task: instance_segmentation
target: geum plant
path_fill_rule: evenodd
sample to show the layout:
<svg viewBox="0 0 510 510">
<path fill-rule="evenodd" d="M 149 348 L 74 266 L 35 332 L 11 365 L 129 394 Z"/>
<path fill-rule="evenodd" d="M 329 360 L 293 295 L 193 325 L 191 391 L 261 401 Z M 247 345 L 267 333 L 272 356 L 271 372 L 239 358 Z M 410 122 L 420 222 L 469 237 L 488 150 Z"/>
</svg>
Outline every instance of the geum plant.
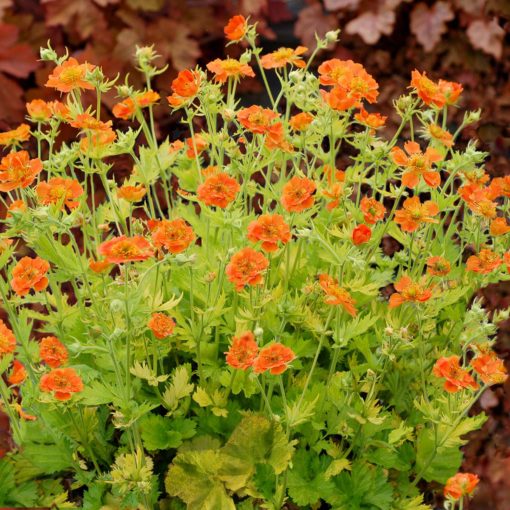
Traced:
<svg viewBox="0 0 510 510">
<path fill-rule="evenodd" d="M 331 58 L 311 72 L 312 58 L 338 37 L 329 32 L 306 62 L 306 48 L 282 48 L 264 56 L 256 45 L 255 27 L 238 15 L 225 27 L 226 38 L 247 48 L 239 59 L 213 60 L 206 67 L 179 72 L 167 101 L 190 131 L 187 140 L 158 140 L 154 131 L 153 106 L 161 97 L 150 86 L 159 71 L 152 48 L 137 49 L 138 68 L 148 80 L 144 92 L 118 85 L 119 102 L 112 111 L 124 130 L 116 130 L 101 109 L 101 95 L 113 87 L 98 67 L 43 49 L 42 58 L 56 63 L 46 85 L 62 93 L 62 102 L 35 100 L 27 105 L 29 125 L 0 135 L 5 151 L 0 164 L 0 194 L 4 207 L 0 288 L 6 319 L 0 323 L 1 405 L 9 417 L 15 446 L 0 462 L 0 503 L 13 506 L 55 505 L 60 508 L 107 509 L 250 509 L 425 510 L 444 484 L 445 508 L 458 510 L 477 484 L 477 475 L 459 472 L 466 433 L 481 427 L 486 416 L 468 414 L 484 389 L 507 379 L 503 363 L 491 349 L 498 324 L 508 313 L 488 315 L 473 295 L 480 287 L 508 278 L 510 177 L 489 179 L 483 168 L 484 155 L 471 142 L 463 149 L 455 147 L 458 134 L 479 115 L 469 111 L 453 134 L 447 115 L 457 103 L 463 87 L 414 71 L 409 92 L 394 102 L 402 123 L 389 142 L 377 134 L 387 119 L 364 108 L 376 102 L 379 86 L 360 64 Z M 268 72 L 275 72 L 282 88 L 267 91 L 270 107 L 240 105 L 235 93 L 239 81 L 255 77 L 253 62 L 266 85 Z M 118 183 L 115 170 L 118 157 L 133 159 L 131 176 Z M 68 144 L 55 141 L 64 123 L 76 129 L 78 139 Z M 83 108 L 82 90 L 97 93 L 97 107 Z M 21 148 L 31 135 L 37 142 L 37 155 Z M 400 248 L 389 254 L 381 248 L 389 236 Z"/>
</svg>

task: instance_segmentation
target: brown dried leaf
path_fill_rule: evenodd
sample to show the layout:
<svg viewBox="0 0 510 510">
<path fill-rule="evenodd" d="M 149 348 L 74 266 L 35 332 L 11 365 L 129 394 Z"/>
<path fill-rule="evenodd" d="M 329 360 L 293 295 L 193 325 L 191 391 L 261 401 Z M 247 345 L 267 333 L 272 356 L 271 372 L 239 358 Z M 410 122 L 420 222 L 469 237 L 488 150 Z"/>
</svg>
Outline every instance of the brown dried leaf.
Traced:
<svg viewBox="0 0 510 510">
<path fill-rule="evenodd" d="M 5 12 L 8 8 L 12 6 L 12 0 L 0 0 L 0 18 L 3 18 L 3 16 Z"/>
<path fill-rule="evenodd" d="M 16 26 L 4 24 L 0 24 L 0 70 L 18 78 L 25 78 L 38 66 L 36 54 L 28 44 L 21 43 L 17 43 L 19 31 Z"/>
<path fill-rule="evenodd" d="M 454 5 L 458 8 L 469 14 L 474 15 L 481 15 L 483 12 L 487 2 L 487 0 L 454 0 Z"/>
<path fill-rule="evenodd" d="M 174 67 L 178 70 L 194 67 L 201 54 L 201 50 L 197 41 L 191 38 L 191 30 L 186 26 L 178 23 L 174 26 L 169 49 L 169 53 Z"/>
<path fill-rule="evenodd" d="M 69 1 L 67 0 L 40 0 L 45 7 L 46 13 L 46 24 L 49 26 L 64 26 L 67 32 L 71 33 L 76 30 L 82 39 L 86 39 L 92 35 L 95 31 L 106 29 L 107 25 L 106 21 L 102 12 L 98 6 L 90 0 Z"/>
<path fill-rule="evenodd" d="M 474 48 L 479 49 L 490 55 L 494 56 L 497 60 L 501 58 L 503 49 L 503 40 L 505 32 L 498 24 L 497 20 L 495 18 L 491 20 L 476 20 L 471 23 L 467 29 L 467 35 Z"/>
<path fill-rule="evenodd" d="M 23 99 L 23 89 L 13 80 L 0 73 L 0 119 L 11 122 L 18 121 L 23 118 L 23 115 L 25 111 L 25 105 Z"/>
<path fill-rule="evenodd" d="M 360 5 L 360 0 L 324 0 L 324 7 L 329 11 L 333 11 L 345 9 L 346 10 L 354 10 Z"/>
<path fill-rule="evenodd" d="M 127 0 L 127 4 L 132 8 L 138 10 L 154 12 L 158 11 L 162 8 L 165 3 L 165 0 Z"/>
<path fill-rule="evenodd" d="M 267 10 L 267 0 L 241 0 L 240 5 L 240 12 L 246 15 L 256 16 Z"/>
<path fill-rule="evenodd" d="M 395 14 L 393 10 L 381 8 L 376 11 L 369 11 L 365 12 L 356 18 L 350 21 L 346 26 L 346 32 L 350 34 L 358 34 L 366 44 L 374 44 L 379 40 L 382 35 L 389 35 L 392 33 L 395 21 Z"/>
<path fill-rule="evenodd" d="M 97 4 L 101 7 L 105 7 L 111 4 L 117 4 L 121 1 L 119 0 L 94 0 L 96 4 Z"/>
<path fill-rule="evenodd" d="M 411 13 L 411 21 L 410 25 L 411 31 L 416 37 L 419 43 L 424 47 L 425 51 L 430 52 L 440 40 L 442 35 L 447 29 L 446 23 L 454 18 L 454 13 L 448 3 L 439 0 L 430 8 L 424 3 L 420 3 L 415 6 Z"/>
<path fill-rule="evenodd" d="M 321 4 L 315 4 L 301 10 L 294 27 L 294 34 L 301 40 L 302 44 L 311 50 L 316 47 L 315 33 L 321 38 L 329 31 L 337 28 L 337 21 L 334 15 L 324 13 Z"/>
</svg>

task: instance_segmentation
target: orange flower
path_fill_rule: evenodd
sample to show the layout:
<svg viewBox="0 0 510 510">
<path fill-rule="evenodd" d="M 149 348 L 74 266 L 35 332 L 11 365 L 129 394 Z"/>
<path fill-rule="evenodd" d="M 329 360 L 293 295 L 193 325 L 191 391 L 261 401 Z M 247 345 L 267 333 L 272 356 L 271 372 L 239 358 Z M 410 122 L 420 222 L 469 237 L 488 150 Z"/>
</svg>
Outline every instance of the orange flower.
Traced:
<svg viewBox="0 0 510 510">
<path fill-rule="evenodd" d="M 14 360 L 12 364 L 12 370 L 7 379 L 10 386 L 15 386 L 20 385 L 26 380 L 27 374 L 25 367 L 19 360 Z"/>
<path fill-rule="evenodd" d="M 373 129 L 377 129 L 384 126 L 387 120 L 387 116 L 383 116 L 378 113 L 370 113 L 366 111 L 364 107 L 360 107 L 360 112 L 355 114 L 355 119 L 362 124 L 368 127 Z"/>
<path fill-rule="evenodd" d="M 444 103 L 447 105 L 451 105 L 455 104 L 463 91 L 463 87 L 461 84 L 440 79 L 438 83 L 439 92 L 441 93 L 444 99 Z"/>
<path fill-rule="evenodd" d="M 229 350 L 225 352 L 227 364 L 235 369 L 246 370 L 252 366 L 258 354 L 258 346 L 255 340 L 254 334 L 250 331 L 246 331 L 237 336 L 233 337 L 233 340 Z"/>
<path fill-rule="evenodd" d="M 24 257 L 18 261 L 18 262 L 12 271 L 12 276 L 11 285 L 16 294 L 20 296 L 25 296 L 32 288 L 36 291 L 42 291 L 47 287 L 49 282 L 46 274 L 50 267 L 48 262 L 38 257 L 33 258 L 29 257 Z"/>
<path fill-rule="evenodd" d="M 361 199 L 360 208 L 364 216 L 364 220 L 367 224 L 372 225 L 383 219 L 386 212 L 385 206 L 372 197 L 364 197 Z"/>
<path fill-rule="evenodd" d="M 87 72 L 92 71 L 96 66 L 86 63 L 80 65 L 75 58 L 71 57 L 62 64 L 63 65 L 56 66 L 46 82 L 46 87 L 51 87 L 57 89 L 58 91 L 66 93 L 76 89 L 88 89 L 93 90 L 94 86 L 86 80 L 86 76 Z"/>
<path fill-rule="evenodd" d="M 226 273 L 228 278 L 231 283 L 235 284 L 237 291 L 241 291 L 245 285 L 255 286 L 262 283 L 263 279 L 263 274 L 269 265 L 269 262 L 263 254 L 249 247 L 240 250 L 232 256 L 229 263 L 226 268 Z"/>
<path fill-rule="evenodd" d="M 360 101 L 354 96 L 349 95 L 347 90 L 341 87 L 335 87 L 329 92 L 321 89 L 320 92 L 322 98 L 325 103 L 331 108 L 338 111 L 343 111 L 348 110 L 355 107 L 360 107 L 361 105 Z"/>
<path fill-rule="evenodd" d="M 240 15 L 235 15 L 229 19 L 227 24 L 224 28 L 224 33 L 226 38 L 231 41 L 239 41 L 245 37 L 248 27 L 247 21 L 244 16 Z"/>
<path fill-rule="evenodd" d="M 493 203 L 491 194 L 492 188 L 486 187 L 481 187 L 477 184 L 468 184 L 459 188 L 458 192 L 460 196 L 466 203 L 471 211 L 476 214 L 490 219 L 496 217 L 497 213 L 497 205 L 494 201 Z"/>
<path fill-rule="evenodd" d="M 134 116 L 136 111 L 136 105 L 132 98 L 127 98 L 122 101 L 114 105 L 112 111 L 113 115 L 117 118 L 128 120 Z"/>
<path fill-rule="evenodd" d="M 136 94 L 134 99 L 137 107 L 142 108 L 148 107 L 153 105 L 160 99 L 160 95 L 156 92 L 151 90 L 147 90 Z"/>
<path fill-rule="evenodd" d="M 502 196 L 510 198 L 510 175 L 507 175 L 503 177 L 497 177 L 493 179 L 490 185 L 492 198 L 496 198 Z"/>
<path fill-rule="evenodd" d="M 327 198 L 331 200 L 326 206 L 327 210 L 332 210 L 339 206 L 340 201 L 344 194 L 344 186 L 343 181 L 339 182 L 330 182 L 329 188 L 322 191 L 322 195 Z"/>
<path fill-rule="evenodd" d="M 294 176 L 283 186 L 281 202 L 284 209 L 289 212 L 301 212 L 313 206 L 315 199 L 314 194 L 316 190 L 316 185 L 314 181 L 305 177 L 299 178 L 301 177 Z"/>
<path fill-rule="evenodd" d="M 424 302 L 430 299 L 432 295 L 431 289 L 424 288 L 420 283 L 414 282 L 407 276 L 403 276 L 394 285 L 396 292 L 390 296 L 389 305 L 390 308 L 394 308 L 399 306 L 406 302 L 410 302 L 417 303 Z"/>
<path fill-rule="evenodd" d="M 182 149 L 183 149 L 185 145 L 183 141 L 179 140 L 175 140 L 174 142 L 170 143 L 169 148 L 169 153 L 172 154 L 178 152 Z M 190 157 L 194 157 L 193 152 L 192 153 Z"/>
<path fill-rule="evenodd" d="M 38 158 L 30 159 L 28 151 L 23 151 L 13 152 L 2 158 L 0 165 L 0 191 L 6 192 L 11 191 L 19 187 L 26 188 L 34 181 L 37 175 L 41 172 L 43 167 L 42 163 Z"/>
<path fill-rule="evenodd" d="M 141 201 L 147 193 L 146 187 L 140 184 L 135 186 L 131 185 L 124 185 L 117 190 L 117 196 L 127 201 L 132 203 Z"/>
<path fill-rule="evenodd" d="M 60 101 L 56 100 L 49 103 L 48 104 L 54 117 L 62 121 L 67 121 L 70 117 L 70 109 Z"/>
<path fill-rule="evenodd" d="M 7 217 L 11 217 L 12 215 L 10 214 L 11 212 L 22 213 L 26 211 L 27 210 L 27 206 L 25 202 L 21 199 L 17 199 L 19 200 L 15 200 L 9 204 L 8 208 L 9 214 L 8 212 Z"/>
<path fill-rule="evenodd" d="M 421 152 L 420 147 L 417 142 L 407 141 L 404 146 L 405 150 L 409 156 L 406 155 L 402 149 L 395 147 L 391 150 L 391 156 L 394 163 L 407 169 L 402 176 L 402 184 L 407 187 L 414 188 L 418 185 L 421 175 L 428 186 L 435 187 L 440 185 L 441 179 L 440 174 L 436 171 L 431 170 L 434 163 L 442 160 L 442 156 L 435 149 L 428 147 L 424 153 Z"/>
<path fill-rule="evenodd" d="M 236 196 L 240 189 L 240 186 L 238 182 L 227 174 L 223 172 L 209 176 L 197 189 L 197 193 L 198 199 L 206 205 L 219 207 L 223 209 L 227 207 L 231 202 L 235 200 Z"/>
<path fill-rule="evenodd" d="M 482 249 L 478 255 L 473 255 L 468 258 L 466 264 L 467 271 L 476 272 L 482 274 L 487 274 L 495 270 L 502 264 L 502 260 L 498 254 L 489 249 Z"/>
<path fill-rule="evenodd" d="M 151 220 L 149 223 L 149 227 L 152 233 L 152 239 L 155 246 L 159 248 L 164 247 L 172 254 L 177 254 L 186 250 L 195 239 L 195 235 L 193 229 L 187 222 L 180 218 L 173 220 L 159 220 L 161 221 Z"/>
<path fill-rule="evenodd" d="M 195 134 L 195 136 L 186 139 L 186 144 L 188 148 L 185 155 L 189 158 L 195 158 L 208 147 L 208 143 L 201 134 Z"/>
<path fill-rule="evenodd" d="M 153 313 L 148 323 L 148 327 L 152 332 L 157 339 L 163 339 L 169 336 L 174 332 L 175 326 L 175 322 L 172 318 L 167 315 L 163 313 Z"/>
<path fill-rule="evenodd" d="M 464 388 L 469 388 L 475 390 L 479 388 L 479 386 L 470 374 L 460 366 L 459 362 L 460 360 L 459 356 L 454 355 L 449 357 L 443 357 L 437 360 L 433 368 L 433 373 L 436 377 L 445 379 L 444 388 L 448 393 L 455 393 Z"/>
<path fill-rule="evenodd" d="M 49 103 L 41 99 L 35 99 L 30 102 L 26 104 L 27 112 L 31 119 L 36 122 L 47 122 L 51 118 L 52 114 L 52 110 Z"/>
<path fill-rule="evenodd" d="M 7 146 L 20 144 L 20 143 L 28 140 L 30 135 L 30 126 L 26 124 L 22 124 L 15 129 L 0 134 L 0 145 Z"/>
<path fill-rule="evenodd" d="M 426 105 L 433 105 L 441 109 L 445 105 L 450 105 L 455 104 L 463 90 L 462 85 L 454 82 L 450 82 L 443 80 L 439 80 L 439 83 L 435 83 L 426 76 L 426 72 L 422 74 L 415 69 L 412 73 L 411 87 L 414 88 L 418 95 Z"/>
<path fill-rule="evenodd" d="M 346 312 L 355 317 L 357 313 L 355 306 L 355 300 L 350 295 L 348 291 L 338 285 L 338 281 L 334 278 L 326 274 L 319 274 L 319 284 L 325 293 L 326 295 L 324 300 L 326 304 L 333 305 L 339 305 L 343 307 Z"/>
<path fill-rule="evenodd" d="M 478 355 L 470 363 L 474 370 L 485 384 L 491 385 L 504 383 L 508 377 L 504 362 L 493 353 Z"/>
<path fill-rule="evenodd" d="M 188 103 L 197 96 L 201 83 L 201 76 L 198 71 L 190 70 L 184 70 L 179 72 L 176 78 L 172 82 L 171 87 L 173 94 L 167 97 L 167 99 L 170 105 L 176 108 Z"/>
<path fill-rule="evenodd" d="M 341 170 L 335 169 L 334 169 L 329 165 L 327 164 L 322 167 L 323 172 L 327 179 L 329 184 L 334 183 L 332 182 L 338 181 L 342 183 L 345 182 L 345 172 Z"/>
<path fill-rule="evenodd" d="M 96 261 L 90 258 L 89 263 L 89 268 L 94 272 L 99 274 L 107 270 L 111 265 L 111 263 L 105 260 L 100 260 Z"/>
<path fill-rule="evenodd" d="M 267 69 L 282 68 L 289 64 L 301 68 L 306 67 L 306 64 L 300 56 L 309 50 L 303 46 L 299 46 L 295 49 L 282 47 L 275 51 L 261 57 L 260 61 L 263 68 Z"/>
<path fill-rule="evenodd" d="M 458 473 L 447 480 L 444 490 L 444 496 L 454 500 L 459 500 L 466 495 L 471 494 L 479 483 L 479 479 L 477 475 L 469 473 Z"/>
<path fill-rule="evenodd" d="M 453 135 L 436 124 L 429 124 L 426 129 L 427 135 L 432 139 L 437 141 L 443 145 L 449 148 L 453 146 Z"/>
<path fill-rule="evenodd" d="M 14 352 L 16 347 L 16 340 L 12 331 L 8 328 L 4 322 L 0 318 L 0 360 L 5 354 L 10 354 Z"/>
<path fill-rule="evenodd" d="M 265 147 L 271 150 L 275 149 L 279 149 L 286 152 L 293 152 L 293 146 L 285 139 L 285 135 L 283 125 L 281 122 L 277 122 L 268 128 L 265 140 Z"/>
<path fill-rule="evenodd" d="M 39 346 L 39 354 L 41 361 L 45 363 L 52 368 L 57 368 L 64 364 L 68 361 L 68 352 L 65 346 L 54 336 L 49 336 L 41 339 Z"/>
<path fill-rule="evenodd" d="M 266 134 L 272 122 L 278 117 L 277 113 L 269 109 L 261 107 L 257 105 L 253 105 L 248 108 L 243 108 L 237 112 L 237 119 L 243 127 L 254 133 Z"/>
<path fill-rule="evenodd" d="M 36 188 L 36 192 L 39 202 L 43 205 L 61 205 L 62 209 L 66 206 L 70 209 L 76 208 L 79 204 L 77 200 L 84 192 L 83 188 L 77 180 L 70 178 L 55 177 L 46 182 L 40 182 Z"/>
<path fill-rule="evenodd" d="M 371 237 L 372 233 L 371 229 L 367 225 L 361 224 L 354 228 L 352 235 L 352 240 L 354 245 L 358 245 L 363 244 L 369 241 Z"/>
<path fill-rule="evenodd" d="M 427 270 L 428 274 L 435 276 L 443 276 L 447 275 L 450 271 L 450 264 L 445 258 L 438 256 L 434 256 L 427 259 Z"/>
<path fill-rule="evenodd" d="M 291 238 L 290 228 L 281 215 L 277 214 L 265 214 L 260 216 L 249 224 L 248 229 L 248 239 L 253 242 L 261 242 L 261 249 L 268 252 L 275 252 L 278 248 L 278 243 L 287 244 Z"/>
<path fill-rule="evenodd" d="M 99 158 L 103 156 L 104 150 L 116 140 L 117 135 L 113 130 L 109 129 L 110 130 L 103 130 L 91 131 L 88 135 L 83 137 L 80 142 L 80 150 L 92 158 Z"/>
<path fill-rule="evenodd" d="M 272 375 L 278 375 L 283 373 L 288 368 L 288 364 L 293 361 L 296 357 L 293 351 L 289 348 L 280 343 L 274 343 L 261 349 L 253 364 L 253 369 L 256 374 L 262 373 L 269 370 Z"/>
<path fill-rule="evenodd" d="M 99 254 L 103 255 L 108 263 L 118 264 L 146 260 L 154 255 L 154 251 L 149 242 L 142 236 L 127 237 L 123 235 L 104 242 L 99 246 L 98 250 Z"/>
<path fill-rule="evenodd" d="M 236 81 L 242 77 L 255 77 L 253 70 L 248 64 L 244 64 L 237 60 L 230 58 L 224 60 L 216 59 L 207 64 L 207 69 L 215 75 L 215 81 L 222 83 L 226 82 L 228 78 L 234 78 Z"/>
<path fill-rule="evenodd" d="M 69 122 L 71 126 L 85 131 L 110 131 L 112 126 L 112 121 L 103 122 L 98 119 L 94 116 L 88 113 L 82 113 L 77 115 Z"/>
<path fill-rule="evenodd" d="M 52 393 L 57 400 L 66 401 L 72 398 L 72 394 L 83 391 L 83 383 L 80 377 L 73 368 L 57 368 L 42 376 L 40 382 L 40 389 L 44 392 Z"/>
<path fill-rule="evenodd" d="M 500 236 L 506 234 L 510 231 L 510 227 L 507 223 L 507 222 L 506 218 L 502 217 L 498 217 L 493 220 L 490 225 L 490 234 L 494 236 Z"/>
<path fill-rule="evenodd" d="M 351 60 L 344 61 L 337 59 L 331 59 L 322 63 L 318 69 L 321 84 L 327 86 L 334 86 L 333 92 L 338 102 L 342 96 L 352 101 L 351 106 L 337 109 L 347 109 L 354 106 L 357 106 L 362 99 L 366 100 L 370 103 L 374 103 L 378 95 L 378 84 L 362 65 Z"/>
<path fill-rule="evenodd" d="M 307 112 L 302 112 L 295 115 L 290 118 L 289 123 L 290 127 L 295 131 L 303 131 L 307 129 L 314 119 L 313 115 Z"/>
<path fill-rule="evenodd" d="M 428 201 L 422 204 L 418 196 L 414 196 L 405 200 L 402 209 L 396 211 L 394 221 L 399 224 L 402 230 L 408 232 L 413 232 L 418 229 L 422 223 L 440 223 L 432 217 L 435 216 L 439 213 L 439 209 L 436 203 Z"/>
<path fill-rule="evenodd" d="M 432 104 L 440 108 L 444 105 L 444 99 L 440 93 L 438 85 L 427 77 L 425 72 L 423 74 L 416 70 L 412 71 L 411 88 L 414 88 L 418 95 L 427 106 Z"/>
<path fill-rule="evenodd" d="M 117 104 L 113 107 L 112 112 L 115 117 L 124 119 L 126 120 L 131 118 L 135 114 L 137 109 L 147 107 L 152 105 L 160 99 L 160 95 L 152 90 L 148 90 L 137 94 L 132 98 L 128 98 Z"/>
<path fill-rule="evenodd" d="M 472 168 L 459 170 L 459 175 L 463 177 L 467 184 L 474 184 L 478 186 L 476 187 L 481 187 L 489 181 L 489 177 L 483 168 L 474 167 Z"/>
</svg>

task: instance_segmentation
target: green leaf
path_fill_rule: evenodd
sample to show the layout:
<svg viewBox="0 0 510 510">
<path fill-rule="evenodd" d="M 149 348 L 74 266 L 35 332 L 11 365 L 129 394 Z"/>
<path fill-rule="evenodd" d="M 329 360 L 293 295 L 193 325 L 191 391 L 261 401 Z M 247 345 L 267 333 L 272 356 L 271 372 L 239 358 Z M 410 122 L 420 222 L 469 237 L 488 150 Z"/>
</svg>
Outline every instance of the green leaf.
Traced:
<svg viewBox="0 0 510 510">
<path fill-rule="evenodd" d="M 325 476 L 326 480 L 328 480 L 333 477 L 341 473 L 342 471 L 351 469 L 351 462 L 345 458 L 340 459 L 334 459 L 328 467 L 325 472 Z"/>
<path fill-rule="evenodd" d="M 49 445 L 43 444 L 29 443 L 24 445 L 22 456 L 29 460 L 31 464 L 35 466 L 42 473 L 52 475 L 56 472 L 65 470 L 73 466 L 73 461 L 72 452 L 64 448 L 64 447 L 53 444 Z"/>
<path fill-rule="evenodd" d="M 178 497 L 186 503 L 188 510 L 236 510 L 232 498 L 228 495 L 225 486 L 217 476 L 225 461 L 225 456 L 218 450 L 202 450 L 200 451 L 188 451 L 180 453 L 176 456 L 168 472 L 165 482 L 165 486 L 169 495 Z"/>
<path fill-rule="evenodd" d="M 95 510 L 102 507 L 103 500 L 103 496 L 106 490 L 105 484 L 94 484 L 89 487 L 89 489 L 84 493 L 82 505 L 82 510 Z"/>
<path fill-rule="evenodd" d="M 141 363 L 139 361 L 135 361 L 134 365 L 130 370 L 131 374 L 139 378 L 147 381 L 150 386 L 157 386 L 168 379 L 168 375 L 157 376 L 145 361 Z"/>
<path fill-rule="evenodd" d="M 431 429 L 423 428 L 418 434 L 416 444 L 416 465 L 415 470 L 424 479 L 429 482 L 436 481 L 443 484 L 458 471 L 462 461 L 462 454 L 458 447 L 441 447 L 437 448 L 434 433 Z"/>
<path fill-rule="evenodd" d="M 227 454 L 242 460 L 250 464 L 254 470 L 257 463 L 266 463 L 272 466 L 276 474 L 282 473 L 287 467 L 292 457 L 294 449 L 294 442 L 289 442 L 282 429 L 281 425 L 271 421 L 266 417 L 261 415 L 252 414 L 244 417 L 233 432 L 223 450 Z"/>
<path fill-rule="evenodd" d="M 289 427 L 294 427 L 303 423 L 307 422 L 314 414 L 315 407 L 319 398 L 319 394 L 312 400 L 304 399 L 302 403 L 298 400 L 291 405 L 287 407 L 286 416 L 288 421 Z"/>
<path fill-rule="evenodd" d="M 442 433 L 447 433 L 445 429 L 450 430 L 450 427 L 446 427 L 441 424 L 438 427 L 438 436 L 439 440 L 446 448 L 450 447 L 461 446 L 467 443 L 467 439 L 462 439 L 462 437 L 472 431 L 480 429 L 486 421 L 488 417 L 485 414 L 481 413 L 480 414 L 470 417 L 464 419 L 457 425 L 453 431 L 448 432 L 448 436 L 442 439 Z"/>
<path fill-rule="evenodd" d="M 149 414 L 140 420 L 142 440 L 145 447 L 148 451 L 160 450 L 164 450 L 172 448 L 178 448 L 182 443 L 184 439 L 188 439 L 194 436 L 196 431 L 196 423 L 191 420 L 182 418 L 178 419 L 172 419 L 152 414 Z"/>
<path fill-rule="evenodd" d="M 96 405 L 107 404 L 112 402 L 118 398 L 108 387 L 97 380 L 94 380 L 87 384 L 84 388 L 83 392 L 80 393 L 80 397 L 82 402 L 87 405 Z"/>
<path fill-rule="evenodd" d="M 394 505 L 394 510 L 431 510 L 430 506 L 423 503 L 423 496 L 422 495 L 411 498 L 407 498 L 402 500 L 397 501 Z"/>
<path fill-rule="evenodd" d="M 189 396 L 193 391 L 194 385 L 189 382 L 191 370 L 189 363 L 176 368 L 172 376 L 172 382 L 166 389 L 163 396 L 165 407 L 171 412 L 177 409 L 180 400 Z"/>
<path fill-rule="evenodd" d="M 382 468 L 373 466 L 361 461 L 355 461 L 352 466 L 352 471 L 349 473 L 345 471 L 335 478 L 336 489 L 327 501 L 332 504 L 335 510 L 389 510 L 393 499 L 393 490 L 387 479 Z"/>
<path fill-rule="evenodd" d="M 294 503 L 301 506 L 314 505 L 333 491 L 335 487 L 333 481 L 326 476 L 328 459 L 325 455 L 320 456 L 308 450 L 298 450 L 295 455 L 293 461 L 293 468 L 288 473 L 288 492 Z"/>
<path fill-rule="evenodd" d="M 266 500 L 270 500 L 276 491 L 276 475 L 271 465 L 267 464 L 257 464 L 253 478 L 254 484 L 257 490 Z"/>
<path fill-rule="evenodd" d="M 216 389 L 212 392 L 208 393 L 204 388 L 198 387 L 192 397 L 201 407 L 211 407 L 212 413 L 216 416 L 226 417 L 228 414 L 228 410 L 226 409 L 228 396 L 226 391 Z"/>
</svg>

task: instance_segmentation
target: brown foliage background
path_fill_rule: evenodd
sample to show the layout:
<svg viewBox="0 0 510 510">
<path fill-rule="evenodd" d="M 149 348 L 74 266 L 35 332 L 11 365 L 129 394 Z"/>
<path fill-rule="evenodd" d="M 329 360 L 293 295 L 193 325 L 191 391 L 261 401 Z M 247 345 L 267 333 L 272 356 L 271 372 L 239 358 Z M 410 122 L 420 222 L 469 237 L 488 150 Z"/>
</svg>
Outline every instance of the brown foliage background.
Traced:
<svg viewBox="0 0 510 510">
<path fill-rule="evenodd" d="M 464 141 L 476 137 L 482 149 L 490 153 L 486 169 L 493 175 L 510 174 L 510 48 L 508 44 L 510 24 L 510 0 L 449 0 L 427 1 L 398 0 L 58 0 L 0 0 L 0 131 L 14 127 L 24 119 L 25 102 L 37 97 L 50 98 L 53 94 L 43 87 L 50 70 L 47 64 L 37 61 L 39 48 L 49 42 L 61 55 L 67 47 L 71 55 L 101 66 L 108 77 L 130 73 L 130 79 L 135 85 L 140 78 L 133 70 L 134 45 L 154 45 L 161 58 L 160 65 L 169 64 L 168 70 L 158 78 L 154 86 L 160 93 L 169 91 L 171 81 L 179 70 L 204 63 L 224 53 L 223 26 L 230 15 L 242 13 L 257 22 L 262 44 L 269 50 L 282 45 L 291 46 L 301 43 L 313 49 L 316 31 L 319 35 L 336 28 L 342 29 L 340 45 L 318 58 L 351 58 L 364 64 L 380 83 L 379 111 L 390 116 L 389 130 L 393 129 L 392 100 L 406 90 L 412 69 L 424 70 L 433 77 L 462 82 L 464 86 L 462 109 L 482 109 L 481 121 L 464 133 Z M 466 448 L 465 469 L 478 473 L 483 481 L 469 508 L 473 510 L 509 510 L 510 503 L 510 381 L 503 387 L 498 387 L 485 393 L 478 405 L 490 416 L 483 430 L 475 434 Z M 486 288 L 482 293 L 490 309 L 510 306 L 510 284 Z M 175 138 L 180 128 L 165 105 L 156 112 L 160 136 Z M 502 327 L 496 349 L 510 363 L 510 324 Z M 262 101 L 260 84 L 245 82 L 240 89 L 251 101 Z M 0 456 L 8 444 L 5 420 L 0 416 Z M 116 100 L 114 91 L 102 98 L 108 112 Z M 238 48 L 229 47 L 228 52 L 234 55 Z M 460 120 L 454 115 L 451 128 Z"/>
</svg>

